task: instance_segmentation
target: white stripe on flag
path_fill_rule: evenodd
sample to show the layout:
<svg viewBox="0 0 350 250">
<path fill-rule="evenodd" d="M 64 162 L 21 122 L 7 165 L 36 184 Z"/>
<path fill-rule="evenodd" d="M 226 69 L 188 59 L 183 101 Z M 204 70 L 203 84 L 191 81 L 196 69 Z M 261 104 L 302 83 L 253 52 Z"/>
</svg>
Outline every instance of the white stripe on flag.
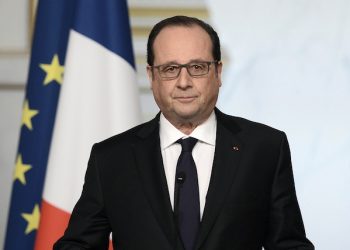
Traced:
<svg viewBox="0 0 350 250">
<path fill-rule="evenodd" d="M 75 31 L 71 31 L 65 67 L 65 75 L 60 95 L 49 159 L 43 198 L 47 201 L 61 209 L 71 212 L 81 192 L 89 154 L 92 144 L 123 131 L 137 124 L 140 120 L 139 102 L 138 97 L 135 71 L 129 63 L 119 56 L 103 47 L 99 44 Z"/>
</svg>

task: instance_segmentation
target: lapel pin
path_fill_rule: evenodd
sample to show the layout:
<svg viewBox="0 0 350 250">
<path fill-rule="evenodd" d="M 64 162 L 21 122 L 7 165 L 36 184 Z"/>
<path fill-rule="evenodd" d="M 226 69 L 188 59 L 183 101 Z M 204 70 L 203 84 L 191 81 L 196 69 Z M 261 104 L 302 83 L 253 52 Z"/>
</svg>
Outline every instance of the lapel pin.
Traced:
<svg viewBox="0 0 350 250">
<path fill-rule="evenodd" d="M 239 148 L 237 146 L 233 146 L 232 150 L 233 149 L 235 151 L 239 151 Z"/>
</svg>

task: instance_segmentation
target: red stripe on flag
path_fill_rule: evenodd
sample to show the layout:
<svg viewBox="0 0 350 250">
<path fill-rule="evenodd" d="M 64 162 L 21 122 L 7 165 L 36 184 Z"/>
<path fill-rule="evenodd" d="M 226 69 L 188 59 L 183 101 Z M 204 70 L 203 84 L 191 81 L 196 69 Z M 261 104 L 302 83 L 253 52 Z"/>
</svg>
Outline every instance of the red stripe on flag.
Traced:
<svg viewBox="0 0 350 250">
<path fill-rule="evenodd" d="M 41 206 L 41 216 L 40 220 L 39 229 L 37 233 L 35 244 L 35 250 L 43 250 L 52 249 L 55 242 L 63 235 L 68 223 L 70 217 L 70 213 L 64 211 L 54 206 L 43 200 Z"/>
<path fill-rule="evenodd" d="M 36 238 L 34 250 L 43 250 L 52 249 L 55 242 L 63 235 L 66 228 L 68 224 L 70 216 L 70 213 L 64 211 L 58 208 L 43 200 L 41 206 L 41 215 L 39 227 Z M 109 244 L 109 250 L 113 250 L 112 242 L 110 239 Z"/>
</svg>

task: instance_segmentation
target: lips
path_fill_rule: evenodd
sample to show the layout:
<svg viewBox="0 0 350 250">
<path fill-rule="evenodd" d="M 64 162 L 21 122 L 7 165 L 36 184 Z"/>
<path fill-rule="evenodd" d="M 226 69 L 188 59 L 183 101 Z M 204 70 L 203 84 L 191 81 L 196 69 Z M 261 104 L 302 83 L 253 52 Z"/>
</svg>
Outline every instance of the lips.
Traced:
<svg viewBox="0 0 350 250">
<path fill-rule="evenodd" d="M 180 97 L 175 97 L 174 99 L 182 103 L 187 103 L 191 102 L 197 98 L 197 96 L 178 96 Z"/>
</svg>

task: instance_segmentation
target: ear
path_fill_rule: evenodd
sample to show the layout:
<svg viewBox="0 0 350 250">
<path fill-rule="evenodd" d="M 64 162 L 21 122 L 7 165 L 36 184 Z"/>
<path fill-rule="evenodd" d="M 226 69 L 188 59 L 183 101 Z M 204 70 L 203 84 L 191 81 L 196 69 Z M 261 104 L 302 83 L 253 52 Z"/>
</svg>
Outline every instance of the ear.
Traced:
<svg viewBox="0 0 350 250">
<path fill-rule="evenodd" d="M 219 86 L 220 88 L 222 85 L 222 81 L 221 77 L 222 73 L 222 69 L 223 65 L 221 61 L 220 60 L 217 64 L 216 71 L 217 78 Z"/>
<path fill-rule="evenodd" d="M 147 72 L 148 78 L 150 82 L 151 84 L 152 82 L 154 77 L 154 73 L 152 67 L 149 65 L 148 64 L 146 68 Z"/>
</svg>

